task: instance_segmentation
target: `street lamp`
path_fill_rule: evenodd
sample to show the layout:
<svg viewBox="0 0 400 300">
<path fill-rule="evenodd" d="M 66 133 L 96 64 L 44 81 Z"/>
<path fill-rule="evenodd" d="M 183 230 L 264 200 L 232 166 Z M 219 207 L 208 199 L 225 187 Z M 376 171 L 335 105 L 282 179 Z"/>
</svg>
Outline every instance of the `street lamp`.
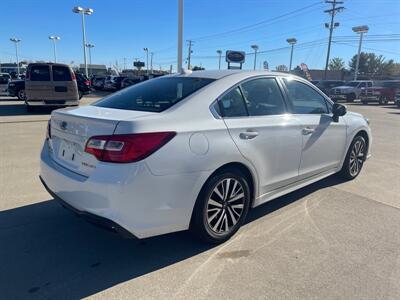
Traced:
<svg viewBox="0 0 400 300">
<path fill-rule="evenodd" d="M 219 60 L 219 64 L 218 62 L 219 68 L 220 71 L 221 67 L 221 61 L 222 51 L 220 50 L 215 51 L 217 52 L 219 59 L 218 57 Z"/>
<path fill-rule="evenodd" d="M 93 9 L 89 8 L 83 8 L 79 6 L 75 7 L 74 7 L 72 11 L 75 13 L 83 15 L 82 16 L 82 23 L 83 43 L 84 59 L 85 71 L 85 75 L 88 76 L 87 58 L 86 53 L 86 41 L 85 22 L 85 15 L 91 15 L 94 11 Z"/>
<path fill-rule="evenodd" d="M 253 70 L 257 69 L 256 68 L 256 62 L 257 52 L 259 49 L 258 45 L 251 45 L 251 47 L 254 51 L 254 65 Z"/>
<path fill-rule="evenodd" d="M 354 76 L 354 80 L 357 80 L 357 78 L 359 66 L 360 55 L 362 43 L 363 38 L 363 34 L 368 32 L 369 28 L 367 25 L 363 25 L 365 26 L 357 26 L 352 28 L 353 32 L 360 34 L 360 37 L 358 51 L 357 59 L 356 63 L 356 67 Z"/>
<path fill-rule="evenodd" d="M 153 58 L 154 52 L 151 52 L 150 55 L 150 68 L 152 74 L 153 72 Z"/>
<path fill-rule="evenodd" d="M 61 39 L 60 38 L 59 36 L 49 36 L 49 39 L 53 41 L 53 45 L 54 59 L 55 64 L 57 61 L 57 57 L 56 42 Z"/>
<path fill-rule="evenodd" d="M 146 71 L 147 75 L 149 75 L 149 71 L 148 62 L 149 64 L 148 55 L 148 51 L 149 51 L 147 47 L 142 49 L 146 52 Z"/>
<path fill-rule="evenodd" d="M 92 72 L 92 62 L 91 49 L 95 47 L 95 45 L 93 44 L 87 43 L 86 46 L 89 50 L 89 59 L 90 73 L 91 77 L 93 75 Z"/>
<path fill-rule="evenodd" d="M 178 0 L 178 31 L 177 56 L 177 71 L 179 74 L 182 70 L 182 57 L 183 37 L 183 0 Z"/>
<path fill-rule="evenodd" d="M 21 42 L 21 39 L 15 38 L 10 38 L 10 41 L 13 42 L 14 42 L 15 46 L 16 55 L 17 67 L 17 77 L 19 77 L 20 71 L 19 64 L 18 47 L 18 43 Z"/>
<path fill-rule="evenodd" d="M 286 40 L 291 46 L 290 62 L 289 67 L 289 72 L 291 71 L 292 63 L 293 54 L 294 46 L 297 42 L 297 39 L 293 38 L 289 38 Z"/>
</svg>

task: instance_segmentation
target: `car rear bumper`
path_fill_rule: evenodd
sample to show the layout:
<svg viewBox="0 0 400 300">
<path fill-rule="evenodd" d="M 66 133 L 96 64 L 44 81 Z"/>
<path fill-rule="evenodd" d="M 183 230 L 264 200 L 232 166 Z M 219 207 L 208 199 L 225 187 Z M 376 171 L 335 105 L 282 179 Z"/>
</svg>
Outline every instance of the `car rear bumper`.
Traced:
<svg viewBox="0 0 400 300">
<path fill-rule="evenodd" d="M 102 228 L 110 230 L 115 232 L 126 238 L 137 238 L 133 234 L 122 227 L 116 223 L 106 218 L 101 217 L 91 213 L 79 210 L 69 204 L 56 195 L 47 185 L 41 176 L 39 177 L 43 185 L 49 194 L 56 200 L 65 208 L 69 210 L 78 216 L 83 218 L 89 222 Z"/>
<path fill-rule="evenodd" d="M 79 100 L 74 100 L 76 99 L 72 100 L 26 100 L 26 104 L 30 105 L 31 106 L 72 106 L 79 105 Z"/>
<path fill-rule="evenodd" d="M 185 230 L 189 228 L 192 211 L 200 189 L 212 171 L 160 176 L 152 174 L 144 161 L 130 164 L 98 163 L 89 177 L 82 176 L 67 169 L 56 163 L 51 157 L 50 150 L 46 141 L 41 152 L 40 176 L 46 187 L 56 199 L 60 199 L 66 204 L 71 207 L 81 215 L 93 215 L 104 220 L 118 231 L 122 228 L 138 238 L 144 238 L 176 231 Z"/>
</svg>

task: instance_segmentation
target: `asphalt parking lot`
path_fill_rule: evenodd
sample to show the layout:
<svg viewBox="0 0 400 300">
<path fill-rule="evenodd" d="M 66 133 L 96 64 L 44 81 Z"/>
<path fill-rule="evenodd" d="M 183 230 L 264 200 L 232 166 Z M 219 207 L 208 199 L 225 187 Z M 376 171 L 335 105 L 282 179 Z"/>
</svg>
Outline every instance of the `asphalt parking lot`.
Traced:
<svg viewBox="0 0 400 300">
<path fill-rule="evenodd" d="M 27 115 L 22 102 L 4 97 L 0 97 L 0 298 L 5 299 L 71 299 L 88 297 L 108 299 L 152 299 L 156 298 L 185 299 L 227 298 L 236 299 L 399 299 L 400 287 L 400 110 L 394 106 L 362 105 L 358 103 L 350 104 L 347 109 L 362 113 L 370 119 L 373 135 L 372 156 L 357 179 L 351 182 L 342 182 L 333 176 L 252 210 L 247 223 L 234 238 L 222 245 L 213 247 L 201 244 L 184 232 L 143 240 L 127 240 L 89 224 L 60 207 L 39 183 L 39 153 L 45 134 L 49 110 Z M 100 97 L 94 94 L 84 98 L 82 103 L 87 104 Z"/>
</svg>

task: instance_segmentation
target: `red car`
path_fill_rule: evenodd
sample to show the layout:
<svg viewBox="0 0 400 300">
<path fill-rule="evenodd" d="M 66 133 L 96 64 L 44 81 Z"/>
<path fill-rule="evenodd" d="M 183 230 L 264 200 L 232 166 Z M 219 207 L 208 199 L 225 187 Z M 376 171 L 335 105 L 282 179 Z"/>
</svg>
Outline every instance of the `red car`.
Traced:
<svg viewBox="0 0 400 300">
<path fill-rule="evenodd" d="M 368 104 L 370 102 L 379 102 L 379 104 L 386 104 L 390 101 L 395 101 L 396 94 L 397 90 L 400 90 L 400 80 L 392 80 L 390 81 L 384 81 L 376 85 L 371 87 L 363 88 L 360 95 L 361 102 L 364 104 Z"/>
</svg>

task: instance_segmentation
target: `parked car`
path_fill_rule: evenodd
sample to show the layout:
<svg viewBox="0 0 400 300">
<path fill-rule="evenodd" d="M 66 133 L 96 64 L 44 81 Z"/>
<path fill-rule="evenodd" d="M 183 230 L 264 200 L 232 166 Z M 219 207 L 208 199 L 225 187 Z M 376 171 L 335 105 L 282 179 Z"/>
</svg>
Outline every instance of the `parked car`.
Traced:
<svg viewBox="0 0 400 300">
<path fill-rule="evenodd" d="M 12 97 L 18 97 L 19 100 L 24 100 L 26 99 L 25 88 L 25 80 L 13 80 L 9 82 L 8 87 L 8 95 Z"/>
<path fill-rule="evenodd" d="M 116 91 L 120 89 L 121 89 L 121 83 L 124 78 L 126 78 L 127 77 L 119 76 L 107 76 L 105 80 L 103 89 L 105 90 L 112 91 Z"/>
<path fill-rule="evenodd" d="M 386 104 L 390 101 L 395 101 L 396 93 L 400 88 L 400 81 L 392 80 L 388 81 L 384 81 L 378 84 L 371 87 L 363 88 L 360 95 L 360 98 L 363 104 L 367 104 L 370 102 L 379 102 L 379 104 Z"/>
<path fill-rule="evenodd" d="M 400 89 L 398 89 L 395 96 L 395 103 L 399 108 L 400 106 Z"/>
<path fill-rule="evenodd" d="M 64 64 L 52 63 L 33 63 L 28 65 L 25 82 L 26 105 L 27 111 L 32 111 L 34 107 L 47 106 L 72 106 L 79 105 L 79 96 L 76 78 L 74 73 L 70 66 Z"/>
<path fill-rule="evenodd" d="M 18 97 L 19 100 L 26 100 L 25 87 L 25 80 L 12 80 L 8 85 L 8 95 L 12 97 Z M 87 80 L 86 76 L 78 73 L 75 74 L 76 77 L 78 88 L 79 99 L 81 99 L 83 95 L 90 93 L 91 89 L 90 88 L 90 81 Z"/>
<path fill-rule="evenodd" d="M 142 238 L 188 229 L 207 242 L 218 243 L 229 239 L 243 223 L 249 209 L 339 172 L 342 177 L 349 180 L 358 176 L 369 153 L 371 137 L 368 121 L 358 113 L 347 112 L 344 105 L 335 103 L 306 80 L 289 74 L 255 71 L 226 70 L 187 72 L 150 80 L 108 96 L 91 105 L 78 108 L 53 111 L 42 150 L 40 178 L 50 194 L 67 208 L 122 233 Z"/>
<path fill-rule="evenodd" d="M 96 77 L 92 80 L 93 88 L 97 90 L 102 90 L 104 88 L 105 78 L 106 77 Z"/>
<path fill-rule="evenodd" d="M 77 83 L 78 87 L 79 98 L 80 100 L 83 96 L 84 95 L 89 94 L 91 91 L 91 81 L 83 74 L 79 73 L 75 73 Z"/>
<path fill-rule="evenodd" d="M 338 86 L 332 89 L 329 96 L 334 101 L 343 100 L 347 100 L 348 102 L 352 102 L 360 96 L 362 87 L 363 88 L 370 87 L 372 87 L 373 83 L 374 82 L 370 81 L 358 80 L 359 81 L 354 81 L 348 82 L 341 86 Z"/>
<path fill-rule="evenodd" d="M 128 78 L 124 78 L 121 83 L 121 89 L 125 88 L 127 87 L 138 83 L 141 82 L 140 78 L 130 78 L 126 77 Z"/>
<path fill-rule="evenodd" d="M 344 81 L 338 80 L 320 80 L 316 85 L 319 89 L 327 95 L 329 95 L 332 88 L 339 86 L 343 86 L 345 83 Z"/>
<path fill-rule="evenodd" d="M 4 96 L 8 95 L 8 90 L 7 92 L 8 86 L 8 84 L 11 80 L 11 76 L 7 73 L 0 73 L 0 96 Z"/>
</svg>

